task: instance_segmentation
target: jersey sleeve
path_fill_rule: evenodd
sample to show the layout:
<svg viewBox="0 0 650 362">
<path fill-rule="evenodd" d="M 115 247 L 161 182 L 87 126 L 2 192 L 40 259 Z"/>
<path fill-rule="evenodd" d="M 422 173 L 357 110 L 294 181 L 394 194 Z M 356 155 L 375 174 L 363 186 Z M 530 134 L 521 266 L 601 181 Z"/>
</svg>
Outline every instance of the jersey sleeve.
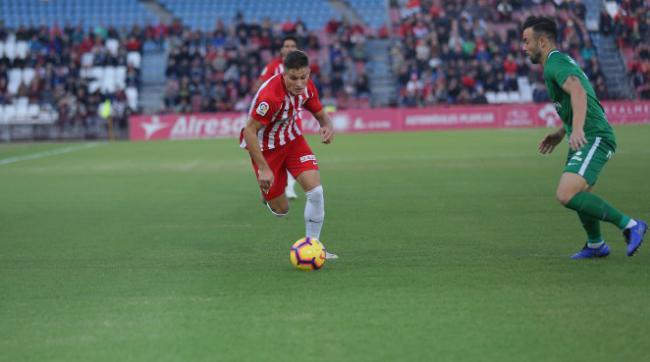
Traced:
<svg viewBox="0 0 650 362">
<path fill-rule="evenodd" d="M 272 121 L 274 115 L 279 107 L 279 103 L 270 96 L 260 93 L 251 108 L 249 115 L 250 117 L 266 126 Z"/>
<path fill-rule="evenodd" d="M 319 98 L 318 92 L 311 78 L 308 83 L 308 88 L 307 86 L 309 98 L 304 104 L 305 108 L 313 114 L 320 112 L 323 108 Z"/>
<path fill-rule="evenodd" d="M 552 79 L 561 87 L 566 82 L 567 78 L 573 75 L 582 79 L 583 73 L 576 63 L 567 58 L 561 57 L 558 56 L 551 60 L 549 60 L 551 63 L 549 68 L 549 72 Z"/>
</svg>

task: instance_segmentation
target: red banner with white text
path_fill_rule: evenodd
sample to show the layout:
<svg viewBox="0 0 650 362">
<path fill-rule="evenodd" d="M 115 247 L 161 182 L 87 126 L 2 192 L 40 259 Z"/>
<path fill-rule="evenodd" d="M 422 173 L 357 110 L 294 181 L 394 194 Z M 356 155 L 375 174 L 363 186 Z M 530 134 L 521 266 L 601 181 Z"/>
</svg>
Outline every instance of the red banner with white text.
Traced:
<svg viewBox="0 0 650 362">
<path fill-rule="evenodd" d="M 508 105 L 449 106 L 409 109 L 390 108 L 337 111 L 330 114 L 335 130 L 340 133 L 406 131 L 454 129 L 536 127 L 556 127 L 560 125 L 560 120 L 552 104 L 510 104 Z M 134 116 L 129 118 L 130 140 L 136 140 L 218 138 L 223 137 L 237 137 L 246 120 L 246 115 L 241 113 L 198 113 L 196 114 L 174 114 L 143 116 Z M 624 102 L 603 102 L 608 120 L 613 124 L 650 123 L 650 102 Z M 303 111 L 303 128 L 306 133 L 316 133 L 319 127 L 316 121 L 307 111 Z"/>
</svg>

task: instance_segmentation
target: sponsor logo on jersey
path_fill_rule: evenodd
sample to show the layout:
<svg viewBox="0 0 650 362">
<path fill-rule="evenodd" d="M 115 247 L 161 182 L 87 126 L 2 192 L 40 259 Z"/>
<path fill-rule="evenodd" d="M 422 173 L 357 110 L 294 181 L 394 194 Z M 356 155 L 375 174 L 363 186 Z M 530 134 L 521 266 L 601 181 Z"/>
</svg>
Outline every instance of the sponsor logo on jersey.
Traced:
<svg viewBox="0 0 650 362">
<path fill-rule="evenodd" d="M 261 116 L 265 116 L 269 109 L 269 104 L 266 102 L 261 102 L 256 109 L 256 113 Z"/>
</svg>

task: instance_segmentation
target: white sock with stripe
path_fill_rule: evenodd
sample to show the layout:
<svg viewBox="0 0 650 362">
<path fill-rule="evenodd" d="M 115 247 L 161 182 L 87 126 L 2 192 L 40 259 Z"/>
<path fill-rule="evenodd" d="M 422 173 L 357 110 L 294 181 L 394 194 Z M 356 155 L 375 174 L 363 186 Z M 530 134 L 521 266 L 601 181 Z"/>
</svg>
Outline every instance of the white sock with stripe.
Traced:
<svg viewBox="0 0 650 362">
<path fill-rule="evenodd" d="M 318 239 L 319 240 L 325 214 L 324 209 L 324 197 L 322 185 L 320 185 L 305 193 L 306 201 L 304 213 L 304 217 L 306 228 L 306 236 Z"/>
</svg>

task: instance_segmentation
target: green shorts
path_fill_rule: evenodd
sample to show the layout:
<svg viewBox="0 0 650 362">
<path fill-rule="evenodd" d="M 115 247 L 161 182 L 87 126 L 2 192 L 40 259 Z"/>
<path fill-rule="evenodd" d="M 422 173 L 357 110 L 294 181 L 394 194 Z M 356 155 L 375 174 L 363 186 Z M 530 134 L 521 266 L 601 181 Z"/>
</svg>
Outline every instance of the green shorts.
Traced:
<svg viewBox="0 0 650 362">
<path fill-rule="evenodd" d="M 578 151 L 569 150 L 565 167 L 563 172 L 575 173 L 583 177 L 589 185 L 594 185 L 601 171 L 606 163 L 613 155 L 615 151 L 615 144 L 604 138 L 600 137 L 596 137 L 592 139 L 588 139 L 588 143 Z"/>
</svg>

